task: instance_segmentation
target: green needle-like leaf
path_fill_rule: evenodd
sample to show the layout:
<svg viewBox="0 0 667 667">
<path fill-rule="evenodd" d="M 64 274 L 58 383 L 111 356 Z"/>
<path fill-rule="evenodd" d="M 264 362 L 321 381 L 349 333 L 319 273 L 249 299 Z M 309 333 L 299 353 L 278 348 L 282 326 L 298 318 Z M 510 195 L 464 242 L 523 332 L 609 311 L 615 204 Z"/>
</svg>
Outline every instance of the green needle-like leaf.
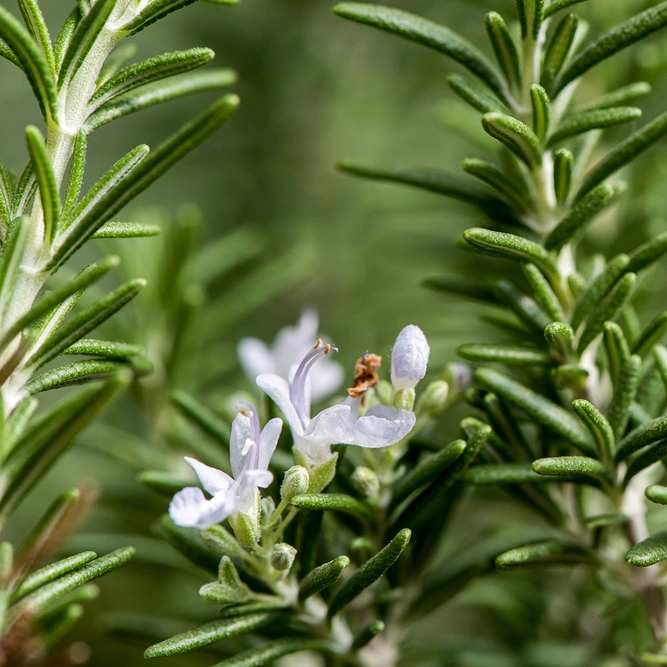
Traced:
<svg viewBox="0 0 667 667">
<path fill-rule="evenodd" d="M 195 0 L 155 0 L 143 9 L 133 20 L 124 26 L 124 30 L 127 35 L 133 35 L 171 13 L 195 2 Z"/>
<path fill-rule="evenodd" d="M 167 515 L 163 515 L 153 527 L 157 533 L 195 565 L 217 576 L 220 562 L 220 557 L 211 552 L 204 544 L 199 530 L 191 528 L 184 528 L 176 526 Z"/>
<path fill-rule="evenodd" d="M 505 85 L 500 75 L 486 58 L 478 49 L 456 33 L 447 28 L 410 13 L 401 10 L 383 6 L 360 3 L 346 2 L 334 6 L 334 13 L 347 19 L 372 26 L 434 49 L 450 57 L 460 63 L 481 79 L 497 94 L 505 101 L 507 100 Z"/>
<path fill-rule="evenodd" d="M 229 442 L 230 432 L 230 426 L 211 410 L 191 396 L 185 392 L 178 390 L 171 394 L 171 400 L 180 412 L 195 423 L 200 429 L 212 437 L 220 443 L 227 446 Z"/>
<path fill-rule="evenodd" d="M 607 178 L 625 166 L 658 141 L 667 133 L 667 111 L 633 134 L 623 142 L 619 144 L 596 164 L 585 176 L 577 194 L 577 199 L 582 197 Z M 667 20 L 667 4 L 665 4 L 665 17 Z"/>
<path fill-rule="evenodd" d="M 632 478 L 647 468 L 659 462 L 667 456 L 667 441 L 663 440 L 652 446 L 647 448 L 631 460 L 628 465 L 627 471 L 624 478 L 624 487 L 628 485 Z"/>
<path fill-rule="evenodd" d="M 498 556 L 495 562 L 499 569 L 506 570 L 530 567 L 540 567 L 585 564 L 594 564 L 595 562 L 591 554 L 580 546 L 553 540 L 548 540 L 531 544 L 508 551 Z"/>
<path fill-rule="evenodd" d="M 632 431 L 619 442 L 616 454 L 616 460 L 620 461 L 636 451 L 646 446 L 663 439 L 667 438 L 667 417 L 659 417 L 639 426 Z"/>
<path fill-rule="evenodd" d="M 467 244 L 478 250 L 517 261 L 525 261 L 535 264 L 550 277 L 556 278 L 558 274 L 558 269 L 554 258 L 539 244 L 517 235 L 480 228 L 473 228 L 464 231 L 463 238 Z"/>
<path fill-rule="evenodd" d="M 625 558 L 628 563 L 635 566 L 644 567 L 653 565 L 667 559 L 667 532 L 659 532 L 654 535 L 649 537 L 635 545 L 626 553 Z"/>
<path fill-rule="evenodd" d="M 631 122 L 641 117 L 641 109 L 634 107 L 611 107 L 613 108 L 595 109 L 581 112 L 570 115 L 558 125 L 549 138 L 548 145 L 553 146 L 559 142 L 589 131 L 603 129 Z"/>
<path fill-rule="evenodd" d="M 256 648 L 250 649 L 213 665 L 213 667 L 261 667 L 272 664 L 281 657 L 305 651 L 312 651 L 326 654 L 332 651 L 324 641 L 312 639 L 287 638 L 268 642 Z"/>
<path fill-rule="evenodd" d="M 632 355 L 624 364 L 619 377 L 619 381 L 610 404 L 607 411 L 607 417 L 614 433 L 616 440 L 621 439 L 627 427 L 629 420 L 631 411 L 637 392 L 641 376 L 642 362 L 640 357 L 636 355 Z"/>
<path fill-rule="evenodd" d="M 629 262 L 627 270 L 637 273 L 647 268 L 652 264 L 662 258 L 667 252 L 667 232 L 663 232 L 637 247 L 629 256 Z"/>
<path fill-rule="evenodd" d="M 558 12 L 569 7 L 580 3 L 588 1 L 586 0 L 554 0 L 545 8 L 544 15 L 544 20 L 552 16 Z"/>
<path fill-rule="evenodd" d="M 68 177 L 66 190 L 62 213 L 62 217 L 66 219 L 70 218 L 72 212 L 76 206 L 80 195 L 84 175 L 87 152 L 87 136 L 84 131 L 79 131 L 75 144 Z"/>
<path fill-rule="evenodd" d="M 549 234 L 545 240 L 544 245 L 547 250 L 559 250 L 576 236 L 593 218 L 612 204 L 615 200 L 618 190 L 609 184 L 600 184 L 574 205 L 570 211 Z"/>
<path fill-rule="evenodd" d="M 533 84 L 530 88 L 531 100 L 533 115 L 533 127 L 539 140 L 543 142 L 549 131 L 551 116 L 551 107 L 549 98 L 543 87 L 538 84 Z"/>
<path fill-rule="evenodd" d="M 38 4 L 37 0 L 18 0 L 18 4 L 25 23 L 31 35 L 37 42 L 46 60 L 52 75 L 55 76 L 56 72 L 54 56 L 53 50 L 49 33 L 44 17 Z"/>
<path fill-rule="evenodd" d="M 592 458 L 576 456 L 560 456 L 556 457 L 538 459 L 532 463 L 532 468 L 537 473 L 551 476 L 574 477 L 578 477 L 589 478 L 595 481 L 604 480 L 608 480 L 608 473 L 604 465 L 596 459 Z"/>
<path fill-rule="evenodd" d="M 567 59 L 571 51 L 575 38 L 579 24 L 579 20 L 577 16 L 573 14 L 567 14 L 559 23 L 554 31 L 545 53 L 542 69 L 541 85 L 545 88 L 548 93 L 552 92 L 553 84 Z"/>
<path fill-rule="evenodd" d="M 316 510 L 323 511 L 327 510 L 351 515 L 366 521 L 373 521 L 373 513 L 367 505 L 352 497 L 344 494 L 322 494 L 307 494 L 295 496 L 290 501 L 292 505 L 301 509 Z"/>
<path fill-rule="evenodd" d="M 540 484 L 557 481 L 564 481 L 561 476 L 549 476 L 536 473 L 530 463 L 502 463 L 471 466 L 462 476 L 462 481 L 468 484 L 479 485 L 530 484 Z"/>
<path fill-rule="evenodd" d="M 507 107 L 499 100 L 480 85 L 474 81 L 470 81 L 461 75 L 454 74 L 447 77 L 447 82 L 454 92 L 462 99 L 481 113 L 486 113 L 496 111 L 504 113 L 508 112 Z"/>
<path fill-rule="evenodd" d="M 604 34 L 578 54 L 561 74 L 556 83 L 556 92 L 560 91 L 567 85 L 604 60 L 659 30 L 667 24 L 667 2 L 662 2 L 638 14 L 624 23 L 613 28 Z"/>
<path fill-rule="evenodd" d="M 329 604 L 328 617 L 331 618 L 341 610 L 367 588 L 381 577 L 398 559 L 409 543 L 412 532 L 406 528 L 400 531 L 387 546 L 370 559 L 350 577 L 336 593 Z"/>
<path fill-rule="evenodd" d="M 652 86 L 646 82 L 641 81 L 629 84 L 595 99 L 588 103 L 579 107 L 578 111 L 587 111 L 595 109 L 602 109 L 625 105 L 648 95 L 652 92 Z"/>
<path fill-rule="evenodd" d="M 522 410 L 538 423 L 555 433 L 570 441 L 585 453 L 594 455 L 594 447 L 586 430 L 572 414 L 543 396 L 509 378 L 489 369 L 478 369 L 475 374 L 476 380 L 488 389 L 494 392 L 510 405 Z"/>
<path fill-rule="evenodd" d="M 647 487 L 645 491 L 646 498 L 657 504 L 667 505 L 667 487 L 658 484 L 654 484 Z"/>
<path fill-rule="evenodd" d="M 35 126 L 28 126 L 26 133 L 29 152 L 37 180 L 42 206 L 44 225 L 44 237 L 50 245 L 53 240 L 60 222 L 61 208 L 59 191 L 46 148 L 45 141 L 40 131 Z"/>
<path fill-rule="evenodd" d="M 162 229 L 157 225 L 137 223 L 108 222 L 96 231 L 90 238 L 95 239 L 122 238 L 145 238 L 159 235 Z"/>
<path fill-rule="evenodd" d="M 554 360 L 544 351 L 532 348 L 508 345 L 474 344 L 467 344 L 459 347 L 457 351 L 458 355 L 469 361 L 480 362 L 503 363 L 510 365 L 525 366 L 546 366 L 554 364 Z"/>
<path fill-rule="evenodd" d="M 593 309 L 588 318 L 586 326 L 581 336 L 578 347 L 579 353 L 583 352 L 603 330 L 604 325 L 606 322 L 615 320 L 623 308 L 628 302 L 632 295 L 633 290 L 637 280 L 636 274 L 632 273 L 626 273 L 614 286 L 600 303 Z"/>
<path fill-rule="evenodd" d="M 486 29 L 497 60 L 508 82 L 515 89 L 519 89 L 521 78 L 518 52 L 503 18 L 496 12 L 489 12 L 486 17 Z"/>
<path fill-rule="evenodd" d="M 572 404 L 573 410 L 586 426 L 597 443 L 598 452 L 603 456 L 604 460 L 612 460 L 615 447 L 615 437 L 612 427 L 604 416 L 593 404 L 586 400 L 582 399 L 576 399 Z"/>
<path fill-rule="evenodd" d="M 534 264 L 528 263 L 522 264 L 523 272 L 533 290 L 533 294 L 538 302 L 553 321 L 564 323 L 567 319 L 565 313 L 558 297 L 542 273 Z"/>
<path fill-rule="evenodd" d="M 532 168 L 541 165 L 542 149 L 539 139 L 528 126 L 511 116 L 496 112 L 492 112 L 484 115 L 482 119 L 483 128 L 488 134 L 503 144 L 522 161 Z"/>
<path fill-rule="evenodd" d="M 642 332 L 638 339 L 633 346 L 633 354 L 637 354 L 641 357 L 645 357 L 650 352 L 654 345 L 659 342 L 667 331 L 667 310 L 653 319 Z"/>
<path fill-rule="evenodd" d="M 554 188 L 558 205 L 562 207 L 566 203 L 571 190 L 574 161 L 574 156 L 569 150 L 561 149 L 554 153 Z"/>
<path fill-rule="evenodd" d="M 355 635 L 352 646 L 353 650 L 358 650 L 369 644 L 373 639 L 384 631 L 385 627 L 385 622 L 378 620 L 372 622 L 362 629 Z"/>
<path fill-rule="evenodd" d="M 340 556 L 330 561 L 317 567 L 307 574 L 300 582 L 299 587 L 298 600 L 302 603 L 311 596 L 338 582 L 345 568 L 349 565 L 350 561 L 347 556 Z"/>
<path fill-rule="evenodd" d="M 437 452 L 426 457 L 417 464 L 415 468 L 401 478 L 393 492 L 390 507 L 395 508 L 417 490 L 433 482 L 462 455 L 466 448 L 466 442 L 462 440 L 456 440 Z"/>
<path fill-rule="evenodd" d="M 188 651 L 206 646 L 225 639 L 256 631 L 276 622 L 282 618 L 280 613 L 263 612 L 265 613 L 249 614 L 234 618 L 216 620 L 181 634 L 172 637 L 148 648 L 144 653 L 144 658 L 166 657 L 184 653 Z"/>
<path fill-rule="evenodd" d="M 498 192 L 506 199 L 510 201 L 512 205 L 521 210 L 525 210 L 530 207 L 531 201 L 531 196 L 527 191 L 523 191 L 517 186 L 515 182 L 499 169 L 493 165 L 483 160 L 477 159 L 467 159 L 462 162 L 462 167 L 466 172 L 479 179 Z"/>
</svg>

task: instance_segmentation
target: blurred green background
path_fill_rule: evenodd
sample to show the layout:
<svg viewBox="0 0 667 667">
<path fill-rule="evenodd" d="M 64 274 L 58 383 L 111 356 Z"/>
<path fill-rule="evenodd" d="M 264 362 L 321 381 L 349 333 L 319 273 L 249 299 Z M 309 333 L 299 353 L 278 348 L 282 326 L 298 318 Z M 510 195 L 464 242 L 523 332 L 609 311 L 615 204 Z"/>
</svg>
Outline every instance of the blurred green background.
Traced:
<svg viewBox="0 0 667 667">
<path fill-rule="evenodd" d="M 140 624 L 117 615 L 153 613 L 173 620 L 173 627 L 158 625 L 153 631 L 159 637 L 215 614 L 196 594 L 208 577 L 188 568 L 171 547 L 150 536 L 149 526 L 167 504 L 140 488 L 135 473 L 143 467 L 164 467 L 166 441 L 174 455 L 189 453 L 183 442 L 201 435 L 183 432 L 174 415 L 163 416 L 166 389 L 183 387 L 213 405 L 223 406 L 232 391 L 252 389 L 234 361 L 235 342 L 246 334 L 270 341 L 281 326 L 295 322 L 303 306 L 314 305 L 321 314 L 321 327 L 340 347 L 339 359 L 351 371 L 356 358 L 367 349 L 388 355 L 395 334 L 408 322 L 422 326 L 432 346 L 431 373 L 436 376 L 460 344 L 500 336 L 477 318 L 478 306 L 446 299 L 419 286 L 425 276 L 459 270 L 473 260 L 453 247 L 456 237 L 467 227 L 485 224 L 480 214 L 461 203 L 400 187 L 357 181 L 336 171 L 336 161 L 350 157 L 444 168 L 455 173 L 463 157 L 488 155 L 495 148 L 482 132 L 478 117 L 454 97 L 444 78 L 458 67 L 438 54 L 334 17 L 329 0 L 245 0 L 230 9 L 199 2 L 137 36 L 138 58 L 193 46 L 209 46 L 216 51 L 216 64 L 237 70 L 241 107 L 222 130 L 153 186 L 121 219 L 161 220 L 164 237 L 97 246 L 96 251 L 121 253 L 128 275 L 148 277 L 154 283 L 117 318 L 116 335 L 150 346 L 159 370 L 106 417 L 106 427 L 92 428 L 16 514 L 9 536 L 19 538 L 63 486 L 95 479 L 101 498 L 74 544 L 102 550 L 133 543 L 139 550 L 136 562 L 100 582 L 101 593 L 74 634 L 94 648 L 93 665 L 140 665 L 146 641 L 127 646 L 109 635 L 109 623 L 117 629 Z M 521 651 L 527 665 L 592 665 L 589 638 L 599 618 L 579 618 L 577 601 L 588 585 L 574 572 L 570 586 L 559 586 L 554 608 L 544 608 L 550 577 L 494 575 L 474 585 L 414 631 L 407 664 L 420 664 L 418 645 L 425 640 L 443 646 L 443 665 L 504 665 L 504 657 Z M 156 315 L 157 291 L 164 310 L 177 294 L 158 284 L 178 248 L 178 212 L 184 203 L 195 203 L 201 211 L 201 245 L 209 248 L 221 236 L 241 232 L 241 249 L 248 240 L 247 257 L 202 291 L 189 292 L 205 316 L 195 320 L 180 350 L 178 370 L 170 373 L 160 366 L 170 320 Z M 667 169 L 662 147 L 641 158 L 628 177 L 631 197 L 592 227 L 581 252 L 626 250 L 665 228 L 664 185 Z M 127 150 L 141 142 L 154 145 L 204 106 L 205 99 L 190 98 L 121 120 L 96 132 L 89 145 L 88 185 Z M 486 492 L 466 501 L 443 549 L 443 567 L 452 544 L 480 545 L 483 537 L 506 542 L 543 531 L 533 516 L 514 510 L 501 494 Z M 647 120 L 665 109 L 667 40 L 664 34 L 594 70 L 580 91 L 582 99 L 637 78 L 652 82 L 655 91 L 642 105 Z M 39 123 L 39 114 L 24 78 L 9 64 L 0 64 L 0 116 L 3 121 L 2 160 L 19 171 L 27 157 L 22 130 L 29 122 Z M 486 48 L 483 15 L 493 9 L 514 20 L 512 0 L 398 0 L 392 4 L 444 23 Z M 591 34 L 655 3 L 638 0 L 592 0 L 577 9 L 591 24 Z M 644 293 L 646 321 L 663 302 L 664 268 L 660 267 Z M 70 8 L 69 0 L 42 2 L 53 33 Z M 215 655 L 196 654 L 163 662 L 182 666 L 214 664 Z M 547 641 L 547 649 L 535 655 L 530 639 Z M 456 431 L 456 420 L 442 425 L 443 437 Z M 268 283 L 275 289 L 268 299 L 257 298 Z M 269 281 L 252 282 L 269 266 Z M 622 629 L 613 640 L 623 644 Z"/>
</svg>

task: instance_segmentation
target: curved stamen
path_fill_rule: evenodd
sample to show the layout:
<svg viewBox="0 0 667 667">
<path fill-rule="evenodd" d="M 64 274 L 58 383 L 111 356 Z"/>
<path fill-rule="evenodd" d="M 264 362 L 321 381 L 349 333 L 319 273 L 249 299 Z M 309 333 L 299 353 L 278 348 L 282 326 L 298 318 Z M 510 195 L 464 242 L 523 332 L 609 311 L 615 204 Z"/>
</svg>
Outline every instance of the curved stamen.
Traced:
<svg viewBox="0 0 667 667">
<path fill-rule="evenodd" d="M 331 350 L 338 351 L 336 347 L 328 344 L 324 345 L 321 339 L 318 339 L 316 346 L 306 355 L 297 369 L 290 387 L 290 399 L 305 429 L 310 419 L 310 412 L 308 403 L 306 399 L 306 383 L 308 374 L 315 362 L 323 356 L 328 355 Z"/>
</svg>

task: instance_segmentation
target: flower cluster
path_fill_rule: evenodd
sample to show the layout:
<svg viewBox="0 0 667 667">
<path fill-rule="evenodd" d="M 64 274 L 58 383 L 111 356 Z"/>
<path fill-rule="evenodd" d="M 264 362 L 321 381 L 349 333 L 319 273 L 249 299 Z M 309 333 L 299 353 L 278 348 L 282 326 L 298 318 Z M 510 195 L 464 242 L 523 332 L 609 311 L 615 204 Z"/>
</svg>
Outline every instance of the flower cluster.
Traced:
<svg viewBox="0 0 667 667">
<path fill-rule="evenodd" d="M 317 316 L 306 310 L 297 327 L 283 330 L 279 335 L 272 351 L 259 341 L 246 338 L 238 348 L 244 369 L 273 368 L 276 372 L 262 372 L 256 378 L 256 385 L 277 404 L 291 429 L 296 459 L 310 470 L 333 460 L 331 445 L 353 445 L 369 448 L 383 448 L 399 443 L 410 433 L 416 422 L 414 410 L 405 408 L 398 396 L 404 392 L 411 392 L 426 373 L 429 354 L 429 345 L 422 331 L 415 325 L 406 326 L 398 336 L 392 350 L 391 377 L 396 404 L 367 406 L 367 393 L 379 382 L 378 369 L 382 360 L 377 355 L 366 353 L 356 363 L 354 382 L 345 399 L 311 416 L 311 401 L 333 389 L 340 367 L 326 358 L 338 348 L 319 340 L 296 365 L 294 355 L 300 351 L 305 334 L 317 331 Z M 187 487 L 174 496 L 169 509 L 172 520 L 179 526 L 204 529 L 238 514 L 246 515 L 257 522 L 259 488 L 267 488 L 274 479 L 268 468 L 282 429 L 282 419 L 272 418 L 261 431 L 257 410 L 250 404 L 244 402 L 232 425 L 230 448 L 232 477 L 191 458 L 185 459 L 197 474 L 203 488 L 211 497 L 207 499 L 200 487 Z"/>
</svg>

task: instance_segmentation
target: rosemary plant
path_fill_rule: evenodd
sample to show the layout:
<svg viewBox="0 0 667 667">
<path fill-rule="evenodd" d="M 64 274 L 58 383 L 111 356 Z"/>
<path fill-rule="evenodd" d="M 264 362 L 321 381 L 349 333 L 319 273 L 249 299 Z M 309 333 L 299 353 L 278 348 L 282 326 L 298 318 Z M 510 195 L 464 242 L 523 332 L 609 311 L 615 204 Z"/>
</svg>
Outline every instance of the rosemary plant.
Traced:
<svg viewBox="0 0 667 667">
<path fill-rule="evenodd" d="M 133 378 L 151 370 L 139 347 L 121 342 L 90 339 L 85 336 L 138 295 L 146 281 L 136 278 L 82 308 L 74 308 L 84 292 L 116 267 L 120 259 L 110 255 L 74 273 L 71 257 L 90 239 L 143 237 L 158 233 L 156 226 L 115 221 L 115 217 L 128 203 L 224 122 L 239 102 L 235 95 L 224 96 L 153 151 L 143 144 L 119 159 L 87 192 L 82 193 L 88 136 L 96 129 L 126 115 L 179 97 L 227 86 L 235 80 L 233 71 L 212 69 L 191 73 L 211 60 L 214 52 L 204 48 L 168 53 L 124 67 L 134 53 L 133 46 L 120 43 L 171 12 L 190 4 L 190 0 L 80 0 L 52 41 L 37 0 L 17 0 L 23 22 L 0 5 L 0 55 L 23 71 L 34 93 L 42 118 L 42 129 L 32 125 L 25 130 L 30 161 L 18 179 L 0 162 L 0 397 L 0 525 L 4 525 L 22 499 L 65 452 L 76 436 Z M 90 495 L 74 488 L 58 498 L 16 552 L 7 541 L 0 546 L 0 661 L 8 665 L 38 664 L 82 614 L 79 602 L 87 599 L 85 584 L 126 562 L 134 554 L 131 546 L 100 557 L 89 550 L 35 570 L 73 531 Z M 103 381 L 69 396 L 65 401 L 37 413 L 37 395 L 45 391 L 98 380 Z M 57 660 L 76 663 L 82 656 L 66 653 Z M 62 355 L 83 357 L 75 362 L 58 363 Z M 52 277 L 58 272 L 70 274 L 51 284 Z"/>
<path fill-rule="evenodd" d="M 475 78 L 453 75 L 447 80 L 454 92 L 481 114 L 480 128 L 499 142 L 499 163 L 472 158 L 463 162 L 468 181 L 434 169 L 393 167 L 349 161 L 341 165 L 345 171 L 368 178 L 407 184 L 468 202 L 482 211 L 490 225 L 466 230 L 460 247 L 488 260 L 486 276 L 437 277 L 426 282 L 432 288 L 483 302 L 499 309 L 494 321 L 514 339 L 512 344 L 466 343 L 458 352 L 472 366 L 453 364 L 415 400 L 415 386 L 424 375 L 429 348 L 420 330 L 410 325 L 399 335 L 392 353 L 392 384 L 378 378 L 379 357 L 367 353 L 359 359 L 348 398 L 311 417 L 306 381 L 335 349 L 318 341 L 289 377 L 261 373 L 256 384 L 277 404 L 292 433 L 285 439 L 276 411 L 241 405 L 230 434 L 231 475 L 188 458 L 202 485 L 198 488 L 173 477 L 152 478 L 153 487 L 176 493 L 160 532 L 194 563 L 216 577 L 199 590 L 202 598 L 221 610 L 217 619 L 149 647 L 146 658 L 170 656 L 248 634 L 263 636 L 240 653 L 235 639 L 218 667 L 259 666 L 303 650 L 319 653 L 325 665 L 406 665 L 401 656 L 414 621 L 445 603 L 471 579 L 495 571 L 557 566 L 590 568 L 595 574 L 582 584 L 613 611 L 632 599 L 642 600 L 647 628 L 630 625 L 621 642 L 602 630 L 590 639 L 596 665 L 667 664 L 667 618 L 659 562 L 667 559 L 667 533 L 648 534 L 646 500 L 667 505 L 667 487 L 660 486 L 666 439 L 667 350 L 659 344 L 667 329 L 667 313 L 641 327 L 632 303 L 648 270 L 667 252 L 667 233 L 614 258 L 588 257 L 577 246 L 588 225 L 623 194 L 620 171 L 667 133 L 667 113 L 644 125 L 609 150 L 596 149 L 605 129 L 637 121 L 642 111 L 630 104 L 651 92 L 648 85 L 638 81 L 593 100 L 579 99 L 578 84 L 593 67 L 667 25 L 667 2 L 659 3 L 586 44 L 586 23 L 566 9 L 586 0 L 516 0 L 517 22 L 509 26 L 496 11 L 487 15 L 486 26 L 497 64 L 452 30 L 398 9 L 348 2 L 335 7 L 336 14 L 440 51 L 468 69 Z M 545 537 L 474 561 L 461 557 L 453 567 L 440 567 L 435 556 L 454 503 L 466 487 L 498 485 L 541 517 Z M 432 440 L 430 423 L 462 396 L 477 413 L 461 421 L 462 438 L 445 446 Z M 227 446 L 228 436 L 211 414 L 190 402 L 186 413 Z M 440 664 L 437 648 L 421 647 L 420 664 Z M 518 651 L 502 664 L 537 664 Z M 278 494 L 270 467 L 276 472 L 285 470 Z M 293 450 L 294 460 L 286 461 L 280 441 Z M 517 268 L 492 263 L 492 258 L 508 259 Z M 493 363 L 507 367 L 505 373 L 486 367 Z M 255 347 L 258 360 L 267 351 Z"/>
</svg>

